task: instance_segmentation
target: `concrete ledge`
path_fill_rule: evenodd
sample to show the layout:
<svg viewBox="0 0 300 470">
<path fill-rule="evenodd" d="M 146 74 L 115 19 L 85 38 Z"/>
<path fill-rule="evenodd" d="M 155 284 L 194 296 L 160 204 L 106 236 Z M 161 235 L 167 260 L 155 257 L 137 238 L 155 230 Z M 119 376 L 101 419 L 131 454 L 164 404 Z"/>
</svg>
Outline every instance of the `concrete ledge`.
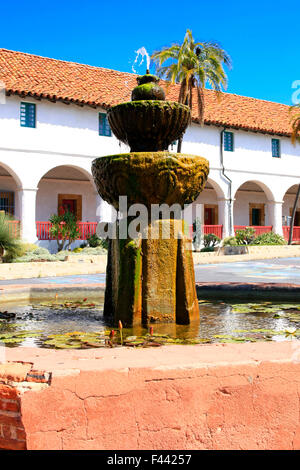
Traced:
<svg viewBox="0 0 300 470">
<path fill-rule="evenodd" d="M 92 274 L 103 273 L 106 271 L 107 255 L 96 255 L 93 257 L 88 256 L 86 257 L 75 256 L 70 256 L 68 261 L 48 262 L 9 263 L 5 264 L 0 264 L 0 280 L 35 278 L 82 274 Z"/>
<path fill-rule="evenodd" d="M 233 300 L 237 299 L 246 301 L 250 300 L 261 301 L 259 300 L 279 301 L 281 304 L 283 301 L 292 302 L 296 302 L 300 301 L 300 285 L 287 283 L 266 283 L 262 282 L 258 283 L 246 283 L 232 282 L 228 283 L 216 282 L 203 282 L 201 283 L 196 283 L 196 289 L 198 298 Z"/>
<path fill-rule="evenodd" d="M 282 283 L 245 283 L 233 282 L 229 283 L 215 282 L 196 283 L 197 295 L 199 299 L 248 300 L 254 300 L 256 301 L 265 300 L 294 302 L 300 301 L 300 285 L 296 284 Z M 87 298 L 101 301 L 104 299 L 105 283 L 85 284 L 27 284 L 23 284 L 7 285 L 0 287 L 0 303 L 17 302 L 27 302 L 56 299 L 61 300 L 66 298 L 70 299 Z"/>
<path fill-rule="evenodd" d="M 249 253 L 240 255 L 223 255 L 221 250 L 219 255 L 215 252 L 202 253 L 198 252 L 193 253 L 194 264 L 212 264 L 225 263 L 246 261 L 253 260 L 259 260 L 281 258 L 300 257 L 300 246 L 293 246 L 284 245 L 282 246 L 249 246 L 248 249 Z"/>
<path fill-rule="evenodd" d="M 66 296 L 70 299 L 77 299 L 86 297 L 90 299 L 96 299 L 100 301 L 104 299 L 105 284 L 98 283 L 94 284 L 27 284 L 29 285 L 23 284 L 7 285 L 0 287 L 0 303 L 17 302 L 28 302 L 44 300 L 64 300 Z"/>
<path fill-rule="evenodd" d="M 0 398 L 6 400 L 9 392 L 20 409 L 13 417 L 12 425 L 23 431 L 22 448 L 39 450 L 54 449 L 184 449 L 300 449 L 299 395 L 300 385 L 300 345 L 298 340 L 279 343 L 233 344 L 223 344 L 188 346 L 166 346 L 161 348 L 136 350 L 127 348 L 58 351 L 46 349 L 6 348 L 7 372 L 11 378 L 1 375 Z M 17 371 L 19 381 L 22 377 L 52 377 L 45 383 L 33 383 L 34 387 L 30 388 L 31 382 L 15 382 L 12 376 Z M 26 363 L 23 371 L 18 367 L 10 371 L 12 361 Z M 2 448 L 9 445 L 6 440 L 0 441 Z M 10 413 L 2 411 L 3 420 Z M 28 362 L 32 367 L 28 373 Z"/>
<path fill-rule="evenodd" d="M 61 262 L 41 262 L 0 264 L 0 280 L 19 279 L 73 275 L 106 273 L 107 255 L 102 255 L 88 256 L 70 255 L 67 261 Z M 274 246 L 260 247 L 249 247 L 249 254 L 239 255 L 217 255 L 217 252 L 202 253 L 198 252 L 193 253 L 194 264 L 211 264 L 257 260 L 292 257 L 300 257 L 300 246 Z"/>
</svg>

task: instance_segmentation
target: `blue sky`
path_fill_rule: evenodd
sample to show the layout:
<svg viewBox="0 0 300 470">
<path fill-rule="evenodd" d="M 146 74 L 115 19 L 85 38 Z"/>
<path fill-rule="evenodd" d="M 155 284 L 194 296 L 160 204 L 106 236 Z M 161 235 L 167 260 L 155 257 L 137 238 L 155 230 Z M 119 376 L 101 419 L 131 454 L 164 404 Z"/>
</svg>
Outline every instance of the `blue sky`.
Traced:
<svg viewBox="0 0 300 470">
<path fill-rule="evenodd" d="M 124 71 L 131 71 L 137 49 L 144 46 L 150 54 L 155 50 L 183 40 L 186 29 L 191 29 L 196 40 L 214 40 L 219 42 L 232 58 L 233 68 L 228 73 L 229 82 L 227 91 L 232 93 L 291 104 L 293 91 L 292 84 L 298 80 L 300 89 L 299 30 L 300 7 L 299 0 L 288 0 L 284 2 L 254 0 L 245 2 L 233 0 L 211 2 L 199 0 L 192 2 L 176 1 L 145 1 L 121 0 L 109 1 L 82 0 L 44 1 L 6 1 L 1 7 L 0 47 L 61 59 L 74 61 Z M 137 68 L 137 73 L 143 73 L 145 69 L 141 66 Z"/>
</svg>

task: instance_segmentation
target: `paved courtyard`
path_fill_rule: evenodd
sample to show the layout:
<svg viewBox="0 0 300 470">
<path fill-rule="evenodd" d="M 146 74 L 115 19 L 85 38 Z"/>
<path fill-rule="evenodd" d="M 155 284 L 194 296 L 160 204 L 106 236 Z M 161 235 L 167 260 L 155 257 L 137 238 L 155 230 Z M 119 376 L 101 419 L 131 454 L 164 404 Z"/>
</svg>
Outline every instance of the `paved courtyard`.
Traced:
<svg viewBox="0 0 300 470">
<path fill-rule="evenodd" d="M 196 282 L 242 282 L 287 283 L 300 284 L 300 258 L 281 258 L 269 260 L 252 261 L 218 264 L 204 264 L 195 266 L 195 270 Z M 50 277 L 27 279 L 16 279 L 5 281 L 0 281 L 0 285 L 37 284 L 55 284 L 97 284 L 105 282 L 105 274 L 93 274 L 91 275 L 76 275 L 70 276 Z"/>
</svg>

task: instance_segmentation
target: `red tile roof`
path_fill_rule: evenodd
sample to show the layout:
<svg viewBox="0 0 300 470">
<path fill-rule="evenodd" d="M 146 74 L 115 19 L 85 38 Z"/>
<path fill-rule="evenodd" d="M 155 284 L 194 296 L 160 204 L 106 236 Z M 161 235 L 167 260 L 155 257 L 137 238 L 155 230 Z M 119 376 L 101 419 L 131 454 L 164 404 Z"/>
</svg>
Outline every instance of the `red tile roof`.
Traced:
<svg viewBox="0 0 300 470">
<path fill-rule="evenodd" d="M 30 96 L 38 99 L 43 98 L 55 101 L 72 102 L 83 105 L 97 106 L 106 108 L 118 103 L 130 100 L 131 91 L 136 85 L 136 75 L 93 66 L 42 57 L 25 53 L 0 49 L 0 81 L 4 82 L 7 94 L 16 94 L 20 96 Z M 204 122 L 207 124 L 287 136 L 291 136 L 291 128 L 289 110 L 289 106 L 277 103 L 226 93 L 221 93 L 219 100 L 213 91 L 205 90 L 205 111 Z M 167 90 L 167 98 L 176 101 L 178 97 L 179 85 L 170 85 Z M 197 122 L 197 107 L 193 111 L 193 121 Z M 198 102 L 195 95 L 194 103 Z"/>
</svg>

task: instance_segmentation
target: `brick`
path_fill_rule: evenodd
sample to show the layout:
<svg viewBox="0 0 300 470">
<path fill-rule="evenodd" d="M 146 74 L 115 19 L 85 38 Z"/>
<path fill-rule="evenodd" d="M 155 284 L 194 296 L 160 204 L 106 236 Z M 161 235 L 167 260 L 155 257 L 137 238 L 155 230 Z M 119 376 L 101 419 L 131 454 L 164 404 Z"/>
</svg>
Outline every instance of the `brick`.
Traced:
<svg viewBox="0 0 300 470">
<path fill-rule="evenodd" d="M 26 450 L 26 442 L 22 441 L 12 440 L 8 439 L 0 438 L 0 449 L 9 450 Z"/>
<path fill-rule="evenodd" d="M 16 428 L 16 430 L 17 440 L 21 441 L 25 441 L 26 439 L 26 434 L 24 429 L 22 428 Z"/>
<path fill-rule="evenodd" d="M 51 375 L 48 372 L 35 370 L 31 370 L 31 371 L 27 373 L 26 380 L 26 381 L 30 382 L 45 383 L 49 383 Z"/>
<path fill-rule="evenodd" d="M 19 404 L 17 401 L 11 400 L 1 399 L 1 396 L 0 399 L 0 410 L 18 412 L 19 410 Z"/>
<path fill-rule="evenodd" d="M 2 433 L 1 433 L 3 437 L 3 438 L 7 439 L 11 439 L 12 435 L 11 437 L 11 426 L 7 425 L 2 425 Z"/>
<path fill-rule="evenodd" d="M 0 411 L 0 424 L 5 425 L 14 425 L 20 422 L 20 415 L 19 413 L 4 411 Z"/>
<path fill-rule="evenodd" d="M 17 397 L 18 395 L 18 393 L 16 389 L 8 385 L 4 384 L 0 384 L 0 398 L 11 399 L 13 399 Z"/>
<path fill-rule="evenodd" d="M 25 380 L 28 372 L 29 372 L 32 366 L 30 363 L 13 363 L 15 362 L 10 363 L 6 362 L 8 363 L 0 364 L 0 379 L 2 379 L 6 381 L 10 380 L 16 382 L 21 382 Z"/>
</svg>

